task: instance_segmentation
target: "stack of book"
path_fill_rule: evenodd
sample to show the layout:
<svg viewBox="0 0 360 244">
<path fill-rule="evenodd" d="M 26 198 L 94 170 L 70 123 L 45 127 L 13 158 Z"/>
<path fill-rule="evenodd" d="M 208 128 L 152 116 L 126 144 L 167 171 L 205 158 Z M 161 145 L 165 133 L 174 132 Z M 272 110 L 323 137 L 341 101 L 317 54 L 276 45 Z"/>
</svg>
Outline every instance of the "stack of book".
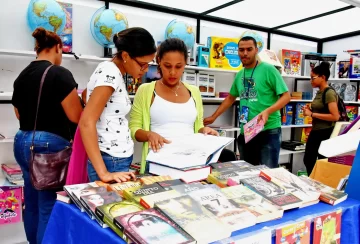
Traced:
<svg viewBox="0 0 360 244">
<path fill-rule="evenodd" d="M 207 178 L 211 171 L 210 163 L 216 163 L 220 156 L 222 150 L 234 140 L 234 138 L 226 137 L 220 137 L 202 134 L 198 133 L 193 135 L 178 138 L 169 144 L 165 144 L 158 152 L 153 152 L 151 149 L 146 159 L 149 166 L 149 173 L 156 175 L 169 175 L 173 178 L 180 179 L 188 183 L 202 180 Z"/>
<path fill-rule="evenodd" d="M 18 185 L 24 185 L 24 181 L 23 176 L 21 169 L 19 165 L 15 163 L 11 164 L 2 164 L 1 167 L 3 173 L 5 177 L 11 184 Z"/>
<path fill-rule="evenodd" d="M 104 228 L 110 228 L 128 243 L 209 243 L 219 241 L 229 237 L 236 231 L 267 221 L 282 218 L 284 211 L 316 204 L 320 200 L 333 205 L 337 204 L 347 198 L 347 194 L 324 185 L 305 176 L 296 176 L 282 168 L 271 169 L 265 166 L 254 166 L 243 161 L 209 164 L 212 173 L 208 176 L 208 181 L 214 183 L 198 182 L 188 183 L 180 179 L 175 179 L 168 175 L 161 176 L 141 175 L 134 181 L 119 183 L 104 183 L 100 181 L 84 184 L 64 186 L 65 197 L 75 203 L 77 207 Z M 64 196 L 58 192 L 59 201 Z"/>
</svg>

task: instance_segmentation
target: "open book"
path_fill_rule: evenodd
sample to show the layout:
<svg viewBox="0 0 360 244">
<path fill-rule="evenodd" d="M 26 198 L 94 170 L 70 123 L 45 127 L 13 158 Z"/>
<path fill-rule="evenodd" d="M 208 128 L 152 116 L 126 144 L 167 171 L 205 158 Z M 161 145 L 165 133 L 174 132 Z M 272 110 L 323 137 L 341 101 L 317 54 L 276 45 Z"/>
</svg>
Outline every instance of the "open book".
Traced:
<svg viewBox="0 0 360 244">
<path fill-rule="evenodd" d="M 150 150 L 146 160 L 151 163 L 153 163 L 176 169 L 184 169 L 188 168 L 205 166 L 211 163 L 217 162 L 223 148 L 224 148 L 232 142 L 233 142 L 234 138 L 226 137 L 220 137 L 201 134 L 200 133 L 187 136 L 183 137 L 173 141 L 169 144 L 165 144 L 163 148 L 162 148 L 156 153 Z"/>
</svg>

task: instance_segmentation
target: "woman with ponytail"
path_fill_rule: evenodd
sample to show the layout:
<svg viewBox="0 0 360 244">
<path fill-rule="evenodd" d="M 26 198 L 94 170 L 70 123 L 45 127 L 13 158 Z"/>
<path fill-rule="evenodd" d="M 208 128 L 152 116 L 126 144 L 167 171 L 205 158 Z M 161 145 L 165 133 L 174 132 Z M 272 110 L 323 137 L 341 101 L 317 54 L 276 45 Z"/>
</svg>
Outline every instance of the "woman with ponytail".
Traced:
<svg viewBox="0 0 360 244">
<path fill-rule="evenodd" d="M 24 199 L 25 203 L 24 218 L 24 225 L 27 238 L 30 244 L 41 243 L 53 206 L 56 200 L 56 190 L 36 190 L 31 183 L 30 178 L 29 166 L 31 159 L 31 153 L 30 148 L 34 131 L 35 119 L 36 121 L 36 128 L 34 138 L 34 145 L 33 149 L 34 153 L 56 153 L 63 150 L 69 146 L 74 133 L 82 111 L 82 107 L 76 90 L 77 85 L 70 71 L 60 66 L 62 59 L 62 43 L 60 37 L 53 32 L 48 31 L 43 28 L 37 28 L 32 35 L 35 39 L 35 50 L 37 55 L 37 59 L 31 62 L 20 74 L 14 83 L 14 90 L 12 100 L 16 116 L 19 120 L 20 124 L 20 128 L 15 137 L 14 148 L 14 155 L 16 160 L 22 169 L 24 181 Z M 36 115 L 40 84 L 43 74 L 48 68 L 48 71 L 45 77 L 41 94 L 37 119 Z"/>
<path fill-rule="evenodd" d="M 100 180 L 104 182 L 109 182 L 113 181 L 120 182 L 126 181 L 135 178 L 134 174 L 128 172 L 133 158 L 134 144 L 131 138 L 126 115 L 130 112 L 131 104 L 123 76 L 128 74 L 135 78 L 139 78 L 147 72 L 149 64 L 154 59 L 156 50 L 155 42 L 151 34 L 147 30 L 138 27 L 124 30 L 115 35 L 113 40 L 117 49 L 117 53 L 111 61 L 107 61 L 100 63 L 90 78 L 87 87 L 87 104 L 80 120 L 80 129 L 85 149 L 89 158 L 88 163 L 88 173 L 90 181 Z"/>
<path fill-rule="evenodd" d="M 304 116 L 312 116 L 312 129 L 307 140 L 304 158 L 304 163 L 308 173 L 310 176 L 317 159 L 324 158 L 323 156 L 318 154 L 319 147 L 322 141 L 329 139 L 334 127 L 335 123 L 339 120 L 340 116 L 338 108 L 338 96 L 333 89 L 329 88 L 328 81 L 330 74 L 330 66 L 328 62 L 322 62 L 320 65 L 315 67 L 311 73 L 311 84 L 313 88 L 320 88 L 311 104 L 311 108 L 304 108 Z"/>
</svg>

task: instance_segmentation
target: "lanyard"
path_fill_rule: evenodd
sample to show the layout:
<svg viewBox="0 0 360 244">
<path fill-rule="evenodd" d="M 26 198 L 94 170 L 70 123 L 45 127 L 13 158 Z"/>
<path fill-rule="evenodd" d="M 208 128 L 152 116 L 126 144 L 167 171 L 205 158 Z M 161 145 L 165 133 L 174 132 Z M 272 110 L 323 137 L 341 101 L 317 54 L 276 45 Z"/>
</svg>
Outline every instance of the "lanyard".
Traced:
<svg viewBox="0 0 360 244">
<path fill-rule="evenodd" d="M 253 77 L 252 79 L 255 70 L 258 64 L 258 61 L 256 61 L 256 64 L 252 71 L 251 75 L 248 81 L 249 84 L 251 82 L 253 83 L 252 86 L 255 86 L 254 82 L 252 82 L 253 79 Z M 246 78 L 245 75 L 245 71 L 244 69 L 244 74 L 243 79 L 244 89 L 246 89 L 246 93 L 247 95 L 246 94 L 247 98 L 249 94 L 249 85 L 247 86 L 245 86 L 245 82 Z"/>
</svg>

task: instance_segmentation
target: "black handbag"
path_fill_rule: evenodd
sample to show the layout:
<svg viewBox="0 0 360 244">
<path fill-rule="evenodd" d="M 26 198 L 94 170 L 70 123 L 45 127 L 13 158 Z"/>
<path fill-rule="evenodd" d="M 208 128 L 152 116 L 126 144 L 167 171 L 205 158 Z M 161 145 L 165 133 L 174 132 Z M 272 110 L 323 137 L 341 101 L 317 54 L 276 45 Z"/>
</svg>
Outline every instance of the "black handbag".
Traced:
<svg viewBox="0 0 360 244">
<path fill-rule="evenodd" d="M 48 154 L 36 153 L 34 151 L 34 139 L 36 130 L 37 120 L 42 90 L 43 85 L 46 75 L 48 71 L 53 65 L 49 65 L 43 74 L 40 85 L 35 119 L 31 148 L 31 158 L 30 165 L 29 169 L 31 182 L 35 189 L 40 190 L 45 190 L 58 189 L 62 188 L 65 184 L 66 180 L 67 172 L 69 162 L 72 151 L 71 145 L 60 151 L 56 153 L 46 153 Z"/>
</svg>

